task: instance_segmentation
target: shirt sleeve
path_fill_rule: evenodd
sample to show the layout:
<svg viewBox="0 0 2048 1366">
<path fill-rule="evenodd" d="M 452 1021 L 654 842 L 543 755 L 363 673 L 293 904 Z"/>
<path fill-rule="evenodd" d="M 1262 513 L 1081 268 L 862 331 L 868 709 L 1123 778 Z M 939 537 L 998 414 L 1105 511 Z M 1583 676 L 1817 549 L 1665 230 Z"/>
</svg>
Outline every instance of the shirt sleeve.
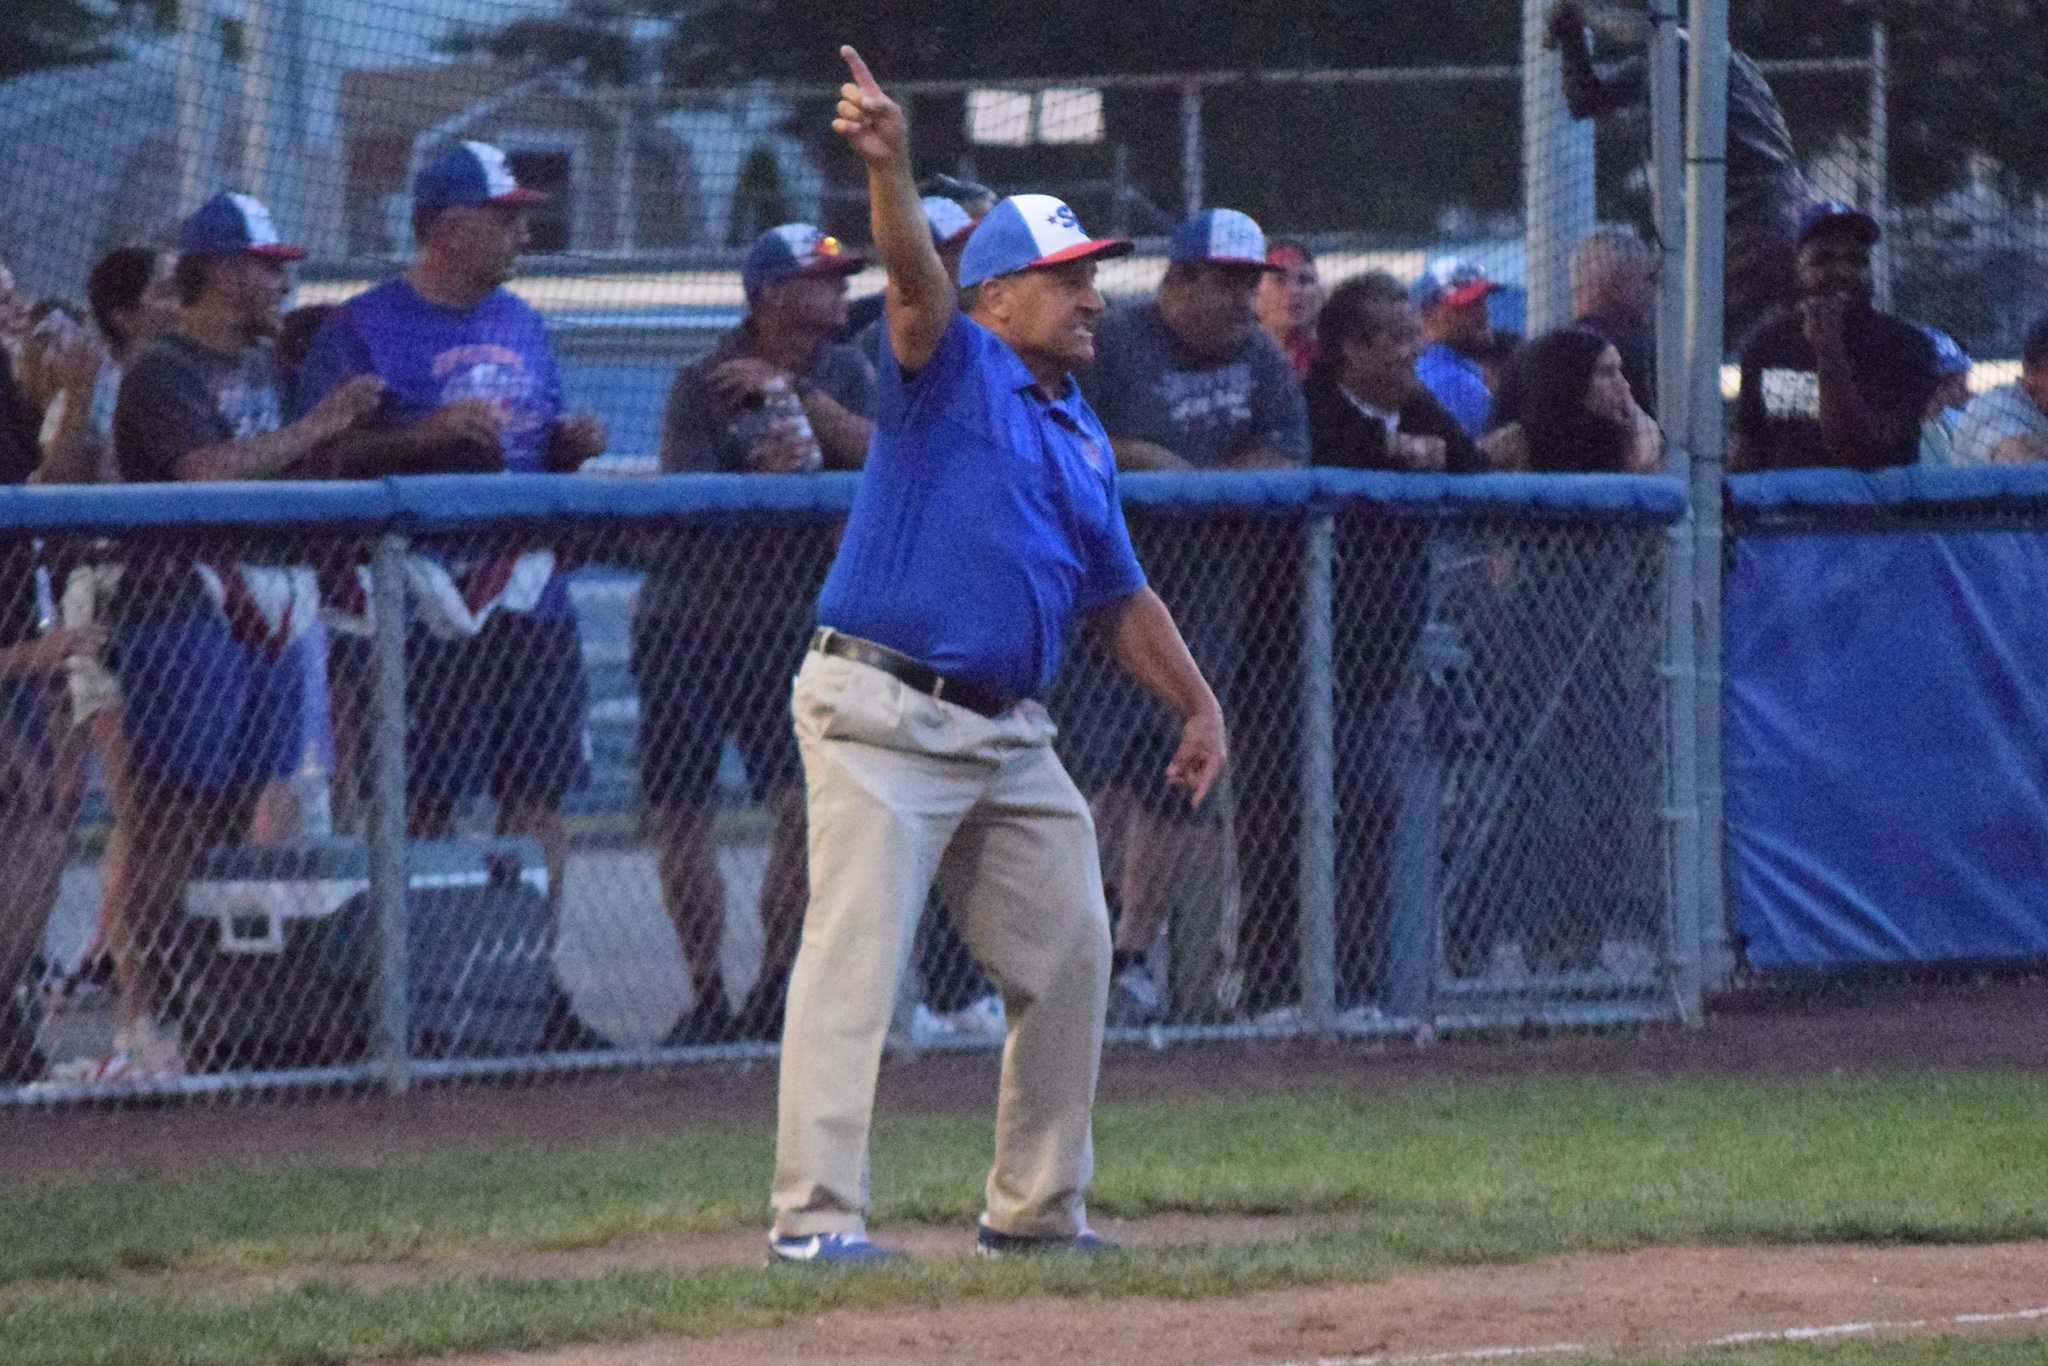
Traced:
<svg viewBox="0 0 2048 1366">
<path fill-rule="evenodd" d="M 1307 465 L 1310 445 L 1307 412 L 1301 386 L 1284 354 L 1262 331 L 1254 355 L 1255 380 L 1254 447 L 1268 447 L 1289 456 L 1297 464 Z"/>
<path fill-rule="evenodd" d="M 915 408 L 944 401 L 972 376 L 980 336 L 986 336 L 984 329 L 956 309 L 930 358 L 923 367 L 906 377 L 888 337 L 886 308 L 880 357 L 874 385 L 871 415 L 880 429 L 892 433 L 901 431 Z"/>
<path fill-rule="evenodd" d="M 712 389 L 702 363 L 694 362 L 679 369 L 672 384 L 664 410 L 659 466 L 664 473 L 696 473 L 717 472 L 727 468 L 722 449 L 729 434 L 730 422 L 723 404 Z"/>
<path fill-rule="evenodd" d="M 1099 531 L 1088 546 L 1089 558 L 1085 576 L 1076 597 L 1075 610 L 1078 615 L 1085 615 L 1125 599 L 1144 588 L 1147 581 L 1131 542 L 1118 491 L 1112 478 L 1107 512 Z"/>
<path fill-rule="evenodd" d="M 372 372 L 374 368 L 367 350 L 349 319 L 345 307 L 334 311 L 316 332 L 300 370 L 293 395 L 293 417 L 302 417 L 326 395 L 350 379 Z"/>
<path fill-rule="evenodd" d="M 232 435 L 203 384 L 168 357 L 159 353 L 144 356 L 125 374 L 117 400 L 114 419 L 115 454 L 123 479 L 132 482 L 165 482 L 178 480 L 178 461 L 192 451 L 229 440 Z"/>
</svg>

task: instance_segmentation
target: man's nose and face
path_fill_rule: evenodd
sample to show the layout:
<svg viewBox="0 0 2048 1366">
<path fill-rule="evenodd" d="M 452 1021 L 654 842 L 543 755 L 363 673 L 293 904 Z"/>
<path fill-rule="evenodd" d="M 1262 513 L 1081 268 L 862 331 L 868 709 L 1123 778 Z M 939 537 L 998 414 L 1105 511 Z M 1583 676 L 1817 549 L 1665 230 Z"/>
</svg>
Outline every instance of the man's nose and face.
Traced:
<svg viewBox="0 0 2048 1366">
<path fill-rule="evenodd" d="M 518 260 L 531 246 L 530 211 L 519 204 L 486 204 L 454 207 L 444 211 L 453 229 L 446 238 L 449 250 L 478 282 L 501 285 L 513 278 Z"/>
<path fill-rule="evenodd" d="M 1420 323 L 1412 309 L 1390 307 L 1373 318 L 1374 329 L 1368 340 L 1352 340 L 1345 344 L 1345 357 L 1356 384 L 1375 395 L 1407 395 L 1418 385 L 1415 366 L 1426 343 Z"/>
<path fill-rule="evenodd" d="M 285 263 L 245 252 L 224 262 L 218 270 L 227 276 L 225 284 L 235 304 L 242 331 L 251 341 L 276 336 L 281 326 L 282 305 L 292 288 L 291 274 Z"/>
<path fill-rule="evenodd" d="M 799 276 L 767 286 L 762 292 L 762 303 L 776 312 L 795 329 L 827 336 L 836 335 L 845 325 L 848 309 L 848 278 L 843 274 Z"/>
<path fill-rule="evenodd" d="M 1854 304 L 1869 305 L 1873 296 L 1873 279 L 1869 248 L 1848 233 L 1825 233 L 1809 240 L 1799 248 L 1796 260 L 1797 287 L 1802 298 L 1837 297 Z"/>
<path fill-rule="evenodd" d="M 1258 323 L 1254 298 L 1262 275 L 1267 274 L 1262 267 L 1205 262 L 1196 264 L 1161 295 L 1161 312 L 1172 332 L 1187 349 L 1201 356 L 1229 356 L 1241 347 Z"/>
<path fill-rule="evenodd" d="M 1321 290 L 1314 266 L 1299 261 L 1285 264 L 1279 269 L 1264 272 L 1256 287 L 1254 301 L 1260 322 L 1274 336 L 1281 339 L 1302 332 L 1311 325 L 1321 301 Z"/>
<path fill-rule="evenodd" d="M 1430 309 L 1424 319 L 1426 331 L 1436 340 L 1455 346 L 1477 346 L 1485 344 L 1491 327 L 1484 297 L 1470 302 L 1459 304 L 1439 303 Z"/>
<path fill-rule="evenodd" d="M 1095 285 L 1096 263 L 1090 259 L 1027 270 L 1006 282 L 1008 326 L 1017 347 L 1072 369 L 1085 366 L 1094 360 L 1094 328 L 1106 305 Z"/>
</svg>

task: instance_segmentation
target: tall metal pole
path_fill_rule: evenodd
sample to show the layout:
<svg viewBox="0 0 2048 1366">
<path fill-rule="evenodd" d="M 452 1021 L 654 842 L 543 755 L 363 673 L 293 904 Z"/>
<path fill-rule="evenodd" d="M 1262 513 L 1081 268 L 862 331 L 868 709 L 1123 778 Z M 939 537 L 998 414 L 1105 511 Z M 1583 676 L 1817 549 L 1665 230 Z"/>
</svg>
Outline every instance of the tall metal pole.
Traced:
<svg viewBox="0 0 2048 1366">
<path fill-rule="evenodd" d="M 219 119 L 217 76 L 219 53 L 214 18 L 209 0 L 180 0 L 177 72 L 179 116 L 178 130 L 180 183 L 177 211 L 180 217 L 194 210 L 212 191 Z"/>
<path fill-rule="evenodd" d="M 1694 632 L 1695 527 L 1690 512 L 1667 532 L 1663 619 L 1663 668 L 1666 680 L 1666 768 L 1665 777 L 1666 885 L 1673 990 L 1683 1016 L 1698 1020 L 1702 995 L 1700 963 L 1697 679 Z M 1681 69 L 1676 0 L 1655 0 L 1650 11 L 1654 23 L 1649 54 L 1653 211 L 1659 270 L 1656 300 L 1658 415 L 1667 434 L 1666 460 L 1669 473 L 1684 481 L 1692 477 L 1685 356 L 1685 223 Z"/>
<path fill-rule="evenodd" d="M 1533 336 L 1572 321 L 1568 263 L 1571 251 L 1595 225 L 1593 122 L 1573 119 L 1563 100 L 1559 53 L 1545 49 L 1543 40 L 1550 0 L 1523 0 L 1522 114 L 1528 335 Z"/>
<path fill-rule="evenodd" d="M 1692 508 L 1695 525 L 1696 641 L 1699 785 L 1699 949 L 1705 981 L 1715 984 L 1728 966 L 1720 744 L 1723 407 L 1720 372 L 1723 355 L 1723 282 L 1725 255 L 1727 82 L 1728 78 L 1727 0 L 1692 0 L 1686 150 L 1686 326 L 1684 360 L 1689 389 L 1687 421 L 1692 467 Z"/>
<path fill-rule="evenodd" d="M 406 842 L 406 802 L 405 537 L 393 534 L 379 539 L 373 557 L 371 603 L 373 662 L 371 705 L 373 779 L 369 828 L 370 894 L 378 928 L 376 968 L 376 1048 L 389 1086 L 395 1091 L 407 1090 L 411 1081 L 410 1056 L 409 872 Z"/>
<path fill-rule="evenodd" d="M 1888 110 L 1889 71 L 1888 66 L 1888 32 L 1883 20 L 1873 21 L 1870 32 L 1869 142 L 1867 208 L 1884 230 L 1873 256 L 1874 305 L 1880 310 L 1889 311 L 1892 303 L 1893 249 L 1888 213 L 1889 151 Z"/>
<path fill-rule="evenodd" d="M 1300 704 L 1302 717 L 1302 766 L 1300 774 L 1299 939 L 1301 1011 L 1317 1031 L 1328 1031 L 1336 1016 L 1335 862 L 1333 549 L 1334 517 L 1326 513 L 1312 517 L 1307 526 L 1301 620 Z"/>
<path fill-rule="evenodd" d="M 1202 211 L 1204 203 L 1203 91 L 1200 82 L 1191 79 L 1182 83 L 1180 92 L 1182 143 L 1182 166 L 1185 214 L 1190 217 Z"/>
</svg>

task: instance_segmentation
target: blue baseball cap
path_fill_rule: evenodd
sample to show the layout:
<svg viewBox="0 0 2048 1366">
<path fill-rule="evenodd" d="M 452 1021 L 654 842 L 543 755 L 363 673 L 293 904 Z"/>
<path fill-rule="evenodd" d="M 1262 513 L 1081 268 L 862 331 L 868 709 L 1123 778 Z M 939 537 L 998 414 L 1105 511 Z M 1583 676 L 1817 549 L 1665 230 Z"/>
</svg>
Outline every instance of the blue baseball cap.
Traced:
<svg viewBox="0 0 2048 1366">
<path fill-rule="evenodd" d="M 549 198 L 543 193 L 519 187 L 502 150 L 483 142 L 463 141 L 449 147 L 420 170 L 411 185 L 415 209 L 431 209 L 488 204 L 537 204 Z"/>
<path fill-rule="evenodd" d="M 1939 373 L 1945 378 L 1969 373 L 1972 367 L 1971 360 L 1954 339 L 1942 329 L 1929 325 L 1922 325 L 1921 329 L 1933 345 Z"/>
<path fill-rule="evenodd" d="M 1447 256 L 1432 260 L 1410 289 L 1410 301 L 1419 312 L 1438 306 L 1461 307 L 1484 299 L 1500 287 L 1478 264 L 1466 258 Z"/>
<path fill-rule="evenodd" d="M 973 230 L 961 257 L 959 282 L 962 289 L 1027 269 L 1085 259 L 1123 256 L 1135 249 L 1131 240 L 1116 238 L 1090 239 L 1069 206 L 1055 197 L 1039 194 L 1023 194 L 1005 197 Z"/>
<path fill-rule="evenodd" d="M 1176 225 L 1169 239 L 1168 259 L 1172 262 L 1207 262 L 1272 270 L 1281 268 L 1268 261 L 1265 235 L 1257 223 L 1245 213 L 1225 208 L 1213 208 L 1196 214 Z"/>
<path fill-rule="evenodd" d="M 1847 232 L 1866 247 L 1875 245 L 1881 238 L 1881 227 L 1871 215 L 1844 202 L 1836 200 L 1823 200 L 1808 204 L 1799 217 L 1795 241 L 1802 246 L 1813 237 L 1824 233 Z"/>
<path fill-rule="evenodd" d="M 864 268 L 867 259 L 811 224 L 789 223 L 772 228 L 759 235 L 750 246 L 741 268 L 744 293 L 751 298 L 766 286 L 789 279 L 808 276 L 848 276 Z"/>
<path fill-rule="evenodd" d="M 936 244 L 944 246 L 964 237 L 974 229 L 975 222 L 955 198 L 939 195 L 931 195 L 922 198 L 922 206 Z"/>
<path fill-rule="evenodd" d="M 248 195 L 232 192 L 220 192 L 203 204 L 181 223 L 176 250 L 187 255 L 219 257 L 249 254 L 276 261 L 300 260 L 307 255 L 306 249 L 280 242 L 267 207 Z"/>
</svg>

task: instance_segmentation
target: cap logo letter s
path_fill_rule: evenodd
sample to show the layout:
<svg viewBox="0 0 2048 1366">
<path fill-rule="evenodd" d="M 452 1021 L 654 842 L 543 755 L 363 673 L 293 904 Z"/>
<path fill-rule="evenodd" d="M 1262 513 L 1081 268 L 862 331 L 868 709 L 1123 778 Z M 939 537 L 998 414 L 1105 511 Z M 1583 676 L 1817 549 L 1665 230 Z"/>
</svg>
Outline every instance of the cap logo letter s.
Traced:
<svg viewBox="0 0 2048 1366">
<path fill-rule="evenodd" d="M 1062 203 L 1050 214 L 1047 221 L 1052 225 L 1076 232 L 1081 230 L 1077 218 L 1069 206 Z"/>
</svg>

